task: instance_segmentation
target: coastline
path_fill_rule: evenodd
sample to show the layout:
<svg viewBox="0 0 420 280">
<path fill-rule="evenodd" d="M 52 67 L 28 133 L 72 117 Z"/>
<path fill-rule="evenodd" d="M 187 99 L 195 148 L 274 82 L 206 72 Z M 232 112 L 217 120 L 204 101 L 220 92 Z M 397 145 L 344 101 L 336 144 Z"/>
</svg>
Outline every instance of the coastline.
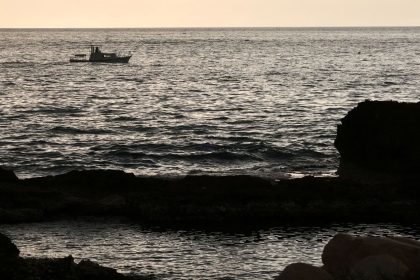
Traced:
<svg viewBox="0 0 420 280">
<path fill-rule="evenodd" d="M 418 189 L 419 178 L 417 171 L 420 167 L 417 160 L 420 153 L 420 149 L 417 144 L 420 136 L 416 126 L 420 122 L 419 103 L 401 103 L 390 101 L 364 101 L 350 111 L 338 126 L 335 145 L 341 156 L 338 177 L 306 177 L 295 179 L 272 180 L 245 175 L 231 176 L 188 176 L 174 179 L 150 177 L 137 177 L 133 174 L 117 170 L 85 170 L 73 171 L 60 175 L 25 179 L 21 180 L 11 171 L 0 169 L 0 223 L 18 223 L 87 216 L 119 216 L 128 218 L 141 224 L 181 228 L 239 228 L 273 226 L 285 223 L 382 222 L 416 222 L 420 212 L 420 193 Z"/>
<path fill-rule="evenodd" d="M 121 171 L 105 170 L 75 171 L 60 175 L 21 180 L 14 176 L 13 172 L 2 170 L 0 178 L 1 207 L 0 212 L 0 223 L 34 222 L 90 216 L 106 217 L 119 216 L 147 225 L 182 228 L 238 228 L 273 226 L 289 223 L 378 222 L 416 222 L 420 212 L 418 203 L 420 194 L 416 189 L 417 181 L 408 179 L 402 182 L 394 182 L 364 183 L 338 177 L 308 177 L 275 181 L 248 176 L 189 176 L 178 179 L 166 179 L 138 177 Z"/>
</svg>

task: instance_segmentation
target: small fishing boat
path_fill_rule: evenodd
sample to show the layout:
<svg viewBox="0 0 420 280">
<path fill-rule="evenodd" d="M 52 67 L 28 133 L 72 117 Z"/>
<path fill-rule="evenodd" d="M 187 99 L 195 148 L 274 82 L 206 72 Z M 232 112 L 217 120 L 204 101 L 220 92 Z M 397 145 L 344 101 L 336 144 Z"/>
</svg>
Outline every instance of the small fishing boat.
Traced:
<svg viewBox="0 0 420 280">
<path fill-rule="evenodd" d="M 70 57 L 70 62 L 90 62 L 111 63 L 128 63 L 130 59 L 132 56 L 131 54 L 125 55 L 119 55 L 116 53 L 105 53 L 100 50 L 100 46 L 96 45 L 92 45 L 90 46 L 91 50 L 89 58 L 88 59 L 86 54 L 75 54 L 71 59 Z"/>
</svg>

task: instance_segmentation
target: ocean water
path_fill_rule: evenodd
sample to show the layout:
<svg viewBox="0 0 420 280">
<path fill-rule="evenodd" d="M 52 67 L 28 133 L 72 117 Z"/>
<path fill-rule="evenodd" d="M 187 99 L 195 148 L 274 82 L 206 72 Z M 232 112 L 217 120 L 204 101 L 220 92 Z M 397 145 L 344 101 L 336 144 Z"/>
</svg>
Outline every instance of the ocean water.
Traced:
<svg viewBox="0 0 420 280">
<path fill-rule="evenodd" d="M 340 157 L 333 146 L 337 125 L 346 112 L 364 99 L 411 101 L 418 101 L 420 94 L 420 28 L 310 28 L 306 29 L 167 29 L 23 30 L 0 30 L 0 165 L 13 168 L 21 178 L 60 173 L 75 169 L 112 168 L 149 176 L 180 176 L 188 174 L 248 174 L 274 178 L 308 175 L 334 175 Z M 88 64 L 72 64 L 68 62 L 70 55 L 87 51 L 91 43 L 101 44 L 104 51 L 132 52 L 133 57 L 128 65 Z"/>
<path fill-rule="evenodd" d="M 85 257 L 107 266 L 112 267 L 123 273 L 152 274 L 163 280 L 209 280 L 224 279 L 247 280 L 258 279 L 265 280 L 274 279 L 289 263 L 304 262 L 320 266 L 322 253 L 325 244 L 338 232 L 343 232 L 359 235 L 382 236 L 399 236 L 420 239 L 420 228 L 416 225 L 405 226 L 401 225 L 385 224 L 370 225 L 364 224 L 333 225 L 321 227 L 286 226 L 246 233 L 232 233 L 189 231 L 153 231 L 134 224 L 123 223 L 116 221 L 97 222 L 69 221 L 65 222 L 40 223 L 13 225 L 0 225 L 0 231 L 8 234 L 16 244 L 24 257 L 65 257 L 70 254 L 78 261 Z"/>
</svg>

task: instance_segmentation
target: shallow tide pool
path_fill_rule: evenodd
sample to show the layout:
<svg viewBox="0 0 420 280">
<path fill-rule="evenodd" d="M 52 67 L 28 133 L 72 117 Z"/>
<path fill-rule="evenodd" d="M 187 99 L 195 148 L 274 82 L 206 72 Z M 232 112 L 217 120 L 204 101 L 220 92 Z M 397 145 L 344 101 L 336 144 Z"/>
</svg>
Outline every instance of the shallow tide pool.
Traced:
<svg viewBox="0 0 420 280">
<path fill-rule="evenodd" d="M 115 220 L 88 221 L 84 220 L 36 223 L 0 226 L 0 231 L 9 235 L 19 248 L 23 257 L 63 257 L 71 254 L 77 261 L 83 258 L 88 258 L 103 265 L 115 268 L 121 273 L 154 274 L 160 279 L 220 279 L 226 277 L 237 279 L 274 279 L 286 265 L 295 262 L 303 262 L 320 265 L 323 246 L 338 232 L 346 232 L 358 235 L 373 235 L 377 236 L 396 235 L 420 239 L 420 227 L 389 224 L 373 224 L 314 226 L 286 226 L 242 233 L 234 233 L 191 231 L 159 230 L 145 228 L 139 225 Z"/>
</svg>

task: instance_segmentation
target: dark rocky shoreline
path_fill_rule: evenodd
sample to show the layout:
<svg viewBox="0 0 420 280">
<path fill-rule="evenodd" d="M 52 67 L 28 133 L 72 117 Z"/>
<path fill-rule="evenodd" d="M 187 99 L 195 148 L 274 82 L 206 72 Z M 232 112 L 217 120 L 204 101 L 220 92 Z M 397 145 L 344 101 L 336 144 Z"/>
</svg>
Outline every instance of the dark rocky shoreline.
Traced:
<svg viewBox="0 0 420 280">
<path fill-rule="evenodd" d="M 178 227 L 236 228 L 249 227 L 272 226 L 289 222 L 306 223 L 343 222 L 418 222 L 420 193 L 416 179 L 387 183 L 364 183 L 338 177 L 328 178 L 305 177 L 300 179 L 273 181 L 247 176 L 212 177 L 206 176 L 194 176 L 176 179 L 143 178 L 122 172 L 109 170 L 75 171 L 61 175 L 22 180 L 17 179 L 12 172 L 2 170 L 0 177 L 0 223 L 10 223 L 29 222 L 86 216 L 122 216 L 147 225 Z"/>
</svg>

